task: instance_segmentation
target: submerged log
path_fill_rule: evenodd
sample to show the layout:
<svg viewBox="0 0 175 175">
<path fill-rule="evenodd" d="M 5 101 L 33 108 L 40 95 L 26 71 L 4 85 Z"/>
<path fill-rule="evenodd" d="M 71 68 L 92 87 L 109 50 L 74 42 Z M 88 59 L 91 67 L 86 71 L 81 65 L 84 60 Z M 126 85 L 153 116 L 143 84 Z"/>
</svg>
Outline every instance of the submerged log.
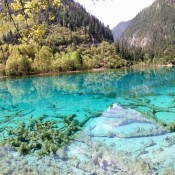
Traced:
<svg viewBox="0 0 175 175">
<path fill-rule="evenodd" d="M 151 105 L 151 104 L 144 101 L 139 100 L 128 97 L 125 97 L 126 99 L 131 101 L 139 105 L 140 106 L 142 106 L 150 108 L 158 112 L 170 112 L 175 113 L 175 110 L 174 110 L 167 108 L 160 107 L 153 105 Z"/>
</svg>

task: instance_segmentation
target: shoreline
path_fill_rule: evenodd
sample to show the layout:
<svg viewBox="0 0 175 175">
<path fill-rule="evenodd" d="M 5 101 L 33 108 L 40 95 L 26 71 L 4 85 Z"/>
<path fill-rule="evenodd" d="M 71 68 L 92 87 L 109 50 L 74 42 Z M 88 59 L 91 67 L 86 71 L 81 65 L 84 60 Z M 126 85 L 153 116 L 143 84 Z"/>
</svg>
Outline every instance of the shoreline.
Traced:
<svg viewBox="0 0 175 175">
<path fill-rule="evenodd" d="M 160 64 L 156 66 L 161 67 L 174 67 L 175 65 L 171 63 L 172 64 L 162 65 Z"/>
<path fill-rule="evenodd" d="M 84 73 L 93 72 L 91 73 L 95 72 L 108 70 L 112 70 L 113 69 L 103 68 L 95 68 L 93 69 L 79 70 L 73 71 L 69 71 L 55 72 L 39 73 L 33 73 L 26 75 L 17 75 L 11 76 L 3 75 L 5 76 L 0 75 L 0 79 L 4 79 L 9 78 L 9 79 L 20 78 L 24 78 L 38 76 L 51 76 L 58 75 L 73 74 Z"/>
<path fill-rule="evenodd" d="M 119 70 L 130 69 L 147 68 L 157 68 L 170 67 L 174 67 L 175 65 L 173 64 L 158 64 L 156 65 L 143 65 L 145 66 L 139 65 L 135 65 L 128 67 L 123 67 L 114 69 L 106 68 L 97 68 L 81 70 L 69 71 L 55 72 L 39 73 L 33 73 L 26 75 L 13 75 L 15 76 L 0 75 L 0 80 L 3 79 L 10 78 L 8 79 L 20 78 L 24 78 L 38 76 L 50 76 L 59 75 L 72 74 L 85 73 L 89 73 L 105 71 L 110 70 Z"/>
<path fill-rule="evenodd" d="M 175 65 L 175 64 L 169 63 L 171 64 L 158 64 L 148 65 L 144 64 L 146 65 L 136 64 L 131 66 L 131 68 L 138 68 L 136 67 L 140 68 L 138 67 L 143 68 L 148 68 L 152 67 L 150 68 L 155 67 L 155 68 L 158 67 L 174 67 Z"/>
</svg>

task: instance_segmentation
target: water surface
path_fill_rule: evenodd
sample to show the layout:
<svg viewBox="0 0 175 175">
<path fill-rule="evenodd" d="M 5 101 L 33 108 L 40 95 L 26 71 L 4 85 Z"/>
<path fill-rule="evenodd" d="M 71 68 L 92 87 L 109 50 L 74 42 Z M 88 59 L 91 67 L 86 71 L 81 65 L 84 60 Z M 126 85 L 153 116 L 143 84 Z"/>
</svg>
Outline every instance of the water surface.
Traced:
<svg viewBox="0 0 175 175">
<path fill-rule="evenodd" d="M 38 171 L 42 169 L 47 174 L 48 169 L 53 169 L 58 174 L 67 174 L 69 169 L 72 174 L 105 174 L 114 174 L 119 173 L 128 174 L 125 172 L 133 170 L 135 165 L 128 163 L 136 160 L 150 162 L 151 169 L 143 171 L 142 174 L 162 174 L 166 169 L 175 167 L 175 134 L 170 132 L 160 125 L 144 116 L 142 113 L 147 112 L 153 112 L 155 117 L 167 123 L 175 122 L 175 68 L 162 68 L 160 69 L 138 70 L 121 70 L 87 73 L 71 74 L 50 76 L 7 79 L 0 81 L 0 139 L 2 140 L 6 137 L 8 137 L 6 129 L 9 127 L 16 127 L 19 123 L 23 121 L 27 124 L 30 117 L 36 118 L 44 115 L 46 120 L 59 120 L 70 114 L 77 114 L 76 119 L 81 122 L 86 118 L 98 112 L 101 112 L 101 117 L 89 120 L 78 138 L 65 148 L 66 155 L 66 159 L 60 156 L 45 157 L 41 158 L 38 167 L 38 158 L 34 155 L 27 155 L 22 158 L 13 151 L 9 152 L 14 156 L 9 158 L 7 155 L 1 155 L 1 166 L 2 171 L 8 167 L 7 158 L 13 168 L 8 172 L 11 174 L 17 171 L 23 171 L 19 166 L 19 170 L 14 167 L 17 157 L 20 162 L 26 161 L 26 166 L 30 166 Z M 135 169 L 139 170 L 133 174 L 138 174 L 143 170 L 138 169 L 143 166 L 141 162 Z M 118 156 L 114 161 L 112 154 Z M 42 162 L 47 162 L 50 160 L 46 165 Z M 158 108 L 163 108 L 163 110 L 158 110 Z M 3 153 L 5 148 L 2 148 Z M 60 172 L 57 171 L 60 167 Z"/>
</svg>

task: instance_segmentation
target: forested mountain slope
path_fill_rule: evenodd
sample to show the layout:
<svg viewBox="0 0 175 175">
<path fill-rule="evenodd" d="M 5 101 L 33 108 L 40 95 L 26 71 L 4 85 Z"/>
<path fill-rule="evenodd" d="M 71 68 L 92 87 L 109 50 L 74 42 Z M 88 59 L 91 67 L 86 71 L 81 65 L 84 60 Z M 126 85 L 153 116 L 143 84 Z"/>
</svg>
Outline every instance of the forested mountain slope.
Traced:
<svg viewBox="0 0 175 175">
<path fill-rule="evenodd" d="M 46 31 L 43 38 L 45 38 L 53 32 L 55 32 L 50 29 L 56 28 L 57 25 L 60 31 L 60 27 L 63 27 L 62 30 L 72 31 L 73 32 L 77 31 L 81 31 L 80 33 L 84 33 L 85 34 L 87 39 L 91 40 L 91 42 L 98 42 L 107 41 L 112 42 L 113 38 L 111 30 L 107 27 L 95 17 L 87 12 L 84 7 L 82 7 L 79 3 L 75 2 L 72 0 L 61 0 L 61 4 L 63 4 L 56 8 L 50 8 L 49 13 L 55 17 L 51 20 L 47 30 Z M 1 35 L 0 33 L 0 40 L 3 44 L 3 40 L 6 43 L 15 43 L 17 40 L 18 35 L 16 35 L 13 28 L 10 28 L 10 30 L 8 30 Z M 42 22 L 46 20 L 45 16 L 45 12 L 41 10 L 39 14 L 39 20 L 42 21 Z M 64 40 L 67 40 L 67 32 L 61 32 L 60 34 L 60 38 L 64 36 Z M 79 38 L 78 32 L 77 32 L 77 36 L 75 37 L 74 38 L 74 42 L 76 37 L 78 38 Z M 70 39 L 68 39 L 69 41 L 70 43 Z M 2 6 L 1 9 L 3 9 Z M 59 34 L 58 32 L 57 35 Z"/>
<path fill-rule="evenodd" d="M 78 28 L 82 28 L 83 26 L 84 31 L 87 32 L 92 35 L 99 41 L 105 40 L 107 41 L 111 41 L 113 40 L 111 31 L 107 26 L 106 28 L 102 22 L 101 22 L 95 17 L 87 12 L 80 4 L 75 2 L 72 0 L 62 0 L 63 6 L 60 6 L 59 10 L 57 10 L 54 12 L 56 16 L 55 21 L 57 23 L 61 24 L 61 25 L 70 29 L 74 31 L 75 30 Z"/>
<path fill-rule="evenodd" d="M 121 22 L 116 26 L 112 29 L 113 37 L 115 42 L 119 40 L 120 37 L 125 30 L 128 26 L 130 24 L 131 20 L 130 21 L 122 22 Z"/>
<path fill-rule="evenodd" d="M 34 1 L 34 0 L 13 0 L 11 1 L 4 1 L 7 8 L 3 8 L 3 4 L 0 0 L 1 11 L 0 20 L 0 75 L 14 76 L 40 73 L 57 72 L 83 70 L 97 68 L 117 68 L 127 66 L 127 61 L 121 58 L 114 42 L 113 41 L 112 31 L 95 17 L 88 13 L 80 4 L 75 2 L 72 0 L 61 0 L 61 5 L 59 0 L 49 0 L 45 1 L 39 0 Z"/>
<path fill-rule="evenodd" d="M 175 57 L 175 0 L 156 0 L 150 7 L 146 8 L 139 13 L 132 21 L 128 27 L 124 32 L 121 37 L 120 41 L 120 45 L 127 48 L 127 51 L 131 53 L 131 55 L 132 55 L 138 52 L 138 50 L 142 51 L 142 57 L 138 58 L 135 59 L 144 59 L 143 57 L 147 57 L 149 59 L 155 58 L 159 58 L 161 57 L 165 59 L 165 61 L 170 61 L 171 63 Z"/>
</svg>

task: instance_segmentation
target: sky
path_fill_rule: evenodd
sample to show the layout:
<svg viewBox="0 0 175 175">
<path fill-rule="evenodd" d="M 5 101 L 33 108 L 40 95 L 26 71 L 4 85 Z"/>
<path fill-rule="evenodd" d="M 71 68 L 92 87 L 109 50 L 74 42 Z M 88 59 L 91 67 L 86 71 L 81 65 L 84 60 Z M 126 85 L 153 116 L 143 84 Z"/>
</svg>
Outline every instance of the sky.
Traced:
<svg viewBox="0 0 175 175">
<path fill-rule="evenodd" d="M 140 11 L 146 7 L 147 7 L 152 4 L 155 0 L 100 0 L 94 3 L 92 0 L 74 0 L 77 1 L 85 7 L 87 11 L 94 15 L 95 16 L 107 26 L 108 24 L 111 29 L 116 26 L 119 22 L 123 21 L 127 21 L 135 17 Z"/>
</svg>

